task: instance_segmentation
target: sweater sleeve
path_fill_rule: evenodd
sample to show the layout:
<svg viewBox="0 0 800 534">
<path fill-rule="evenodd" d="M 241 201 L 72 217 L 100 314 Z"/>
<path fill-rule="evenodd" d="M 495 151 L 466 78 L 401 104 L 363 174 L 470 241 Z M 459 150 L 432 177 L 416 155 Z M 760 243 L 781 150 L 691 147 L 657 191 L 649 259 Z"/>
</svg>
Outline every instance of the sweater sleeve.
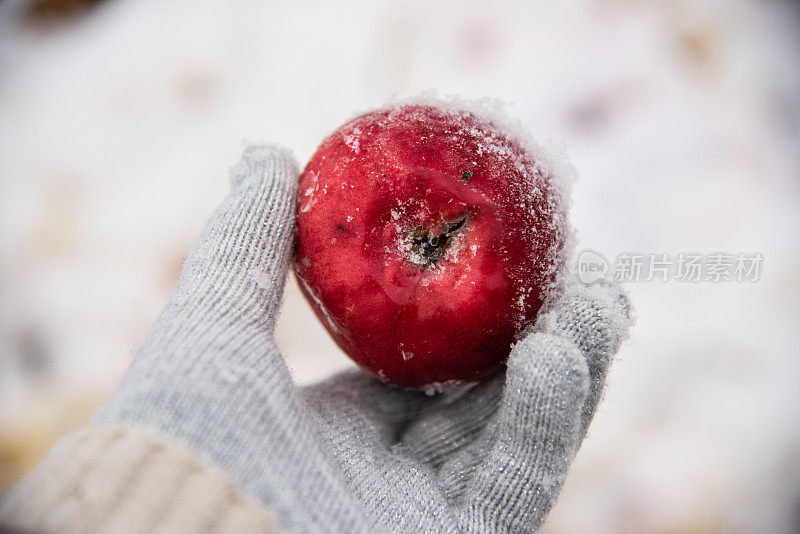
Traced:
<svg viewBox="0 0 800 534">
<path fill-rule="evenodd" d="M 4 498 L 0 506 L 0 524 L 38 533 L 183 533 L 187 534 L 214 533 L 275 533 L 276 530 L 263 509 L 242 494 L 219 468 L 205 463 L 190 453 L 143 430 L 122 425 L 109 425 L 83 429 L 62 439 L 36 469 Z"/>
</svg>

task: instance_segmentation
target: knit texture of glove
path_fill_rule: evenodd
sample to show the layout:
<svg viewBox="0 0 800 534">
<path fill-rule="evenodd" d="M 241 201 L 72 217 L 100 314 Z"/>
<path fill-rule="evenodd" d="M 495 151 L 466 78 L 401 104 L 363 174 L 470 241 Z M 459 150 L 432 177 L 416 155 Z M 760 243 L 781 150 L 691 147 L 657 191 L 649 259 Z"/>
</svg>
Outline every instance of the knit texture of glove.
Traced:
<svg viewBox="0 0 800 534">
<path fill-rule="evenodd" d="M 97 413 L 93 425 L 124 423 L 153 431 L 223 469 L 244 492 L 261 504 L 286 532 L 535 532 L 553 505 L 599 400 L 609 364 L 629 328 L 627 301 L 615 287 L 600 285 L 587 288 L 574 282 L 563 285 L 561 295 L 542 311 L 532 331 L 513 348 L 506 372 L 482 383 L 433 397 L 384 385 L 361 371 L 349 371 L 306 389 L 296 388 L 274 341 L 273 330 L 292 253 L 298 169 L 287 152 L 271 147 L 250 147 L 232 173 L 232 191 L 209 222 L 187 260 L 168 305 L 135 353 L 132 363 L 111 400 Z"/>
</svg>

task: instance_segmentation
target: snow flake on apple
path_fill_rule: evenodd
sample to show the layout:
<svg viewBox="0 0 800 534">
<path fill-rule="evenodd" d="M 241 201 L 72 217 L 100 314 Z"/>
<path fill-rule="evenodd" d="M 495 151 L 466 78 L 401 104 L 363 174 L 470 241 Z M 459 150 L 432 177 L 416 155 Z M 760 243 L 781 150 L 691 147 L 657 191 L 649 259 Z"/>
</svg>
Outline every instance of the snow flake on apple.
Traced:
<svg viewBox="0 0 800 534">
<path fill-rule="evenodd" d="M 316 202 L 315 195 L 319 188 L 319 184 L 318 175 L 312 171 L 309 176 L 309 184 L 303 192 L 303 197 L 300 201 L 300 212 L 303 213 L 307 212 L 313 207 Z"/>
<path fill-rule="evenodd" d="M 359 154 L 360 150 L 360 144 L 359 137 L 361 133 L 361 129 L 357 126 L 347 135 L 345 135 L 344 140 L 345 144 L 351 149 L 354 154 Z"/>
</svg>

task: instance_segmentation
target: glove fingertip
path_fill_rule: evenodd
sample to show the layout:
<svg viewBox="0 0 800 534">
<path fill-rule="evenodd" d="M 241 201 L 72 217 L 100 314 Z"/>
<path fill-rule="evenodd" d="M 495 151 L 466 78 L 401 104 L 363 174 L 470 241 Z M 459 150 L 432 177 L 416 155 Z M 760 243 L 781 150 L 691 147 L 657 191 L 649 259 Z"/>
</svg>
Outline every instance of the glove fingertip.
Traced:
<svg viewBox="0 0 800 534">
<path fill-rule="evenodd" d="M 566 284 L 558 298 L 541 311 L 533 330 L 537 332 L 549 333 L 565 337 L 575 343 L 587 354 L 603 353 L 610 357 L 629 336 L 630 329 L 634 322 L 632 308 L 626 295 L 616 284 L 608 283 L 583 284 L 576 281 L 571 281 Z"/>
<path fill-rule="evenodd" d="M 538 395 L 550 396 L 555 394 L 564 393 L 569 397 L 582 401 L 589 389 L 589 372 L 586 360 L 574 343 L 558 336 L 539 332 L 535 332 L 527 336 L 514 346 L 508 362 L 506 397 L 519 397 L 526 400 L 530 397 Z"/>
<path fill-rule="evenodd" d="M 261 181 L 265 179 L 272 179 L 279 183 L 283 184 L 289 188 L 296 189 L 296 178 L 299 172 L 297 163 L 293 154 L 289 149 L 273 144 L 264 145 L 250 145 L 246 147 L 239 161 L 230 170 L 230 180 L 232 188 L 236 188 L 249 180 Z"/>
</svg>

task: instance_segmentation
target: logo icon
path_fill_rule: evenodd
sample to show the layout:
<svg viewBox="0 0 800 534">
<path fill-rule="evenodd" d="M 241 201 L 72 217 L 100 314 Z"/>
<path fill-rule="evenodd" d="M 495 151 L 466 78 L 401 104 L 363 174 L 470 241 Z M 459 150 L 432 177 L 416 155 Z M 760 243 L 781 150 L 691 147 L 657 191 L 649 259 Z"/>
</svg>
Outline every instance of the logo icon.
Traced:
<svg viewBox="0 0 800 534">
<path fill-rule="evenodd" d="M 595 251 L 586 249 L 579 254 L 577 262 L 577 272 L 579 280 L 585 284 L 591 284 L 606 277 L 609 270 L 609 263 L 602 255 Z"/>
</svg>

